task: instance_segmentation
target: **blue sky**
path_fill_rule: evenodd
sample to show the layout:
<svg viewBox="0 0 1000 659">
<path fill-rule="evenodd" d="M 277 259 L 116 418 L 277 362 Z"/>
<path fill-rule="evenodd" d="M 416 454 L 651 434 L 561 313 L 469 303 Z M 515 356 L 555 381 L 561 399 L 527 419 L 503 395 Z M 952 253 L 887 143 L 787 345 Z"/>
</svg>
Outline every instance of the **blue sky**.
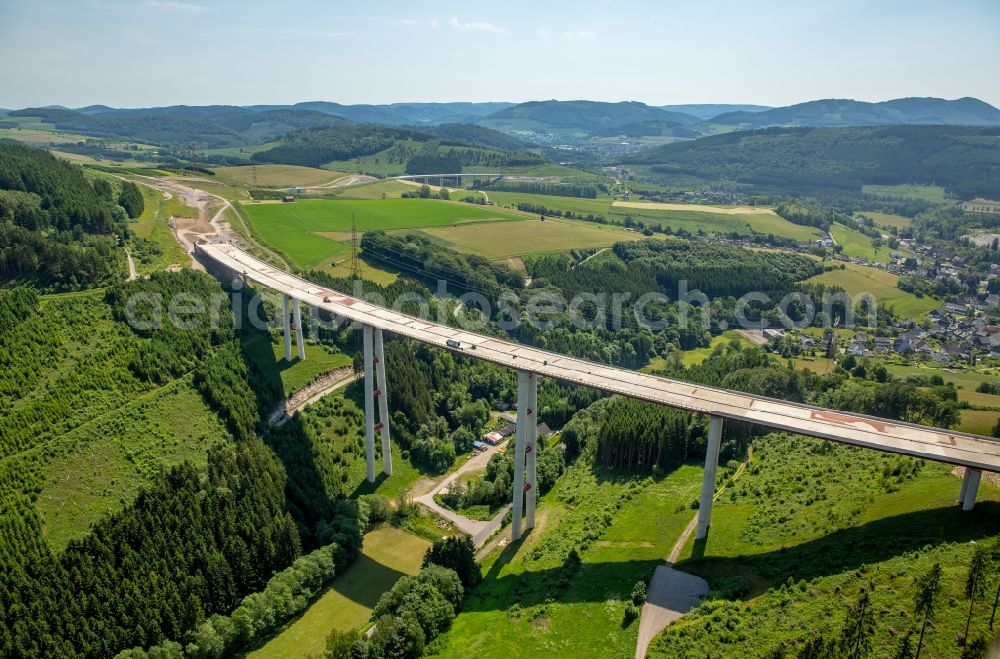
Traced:
<svg viewBox="0 0 1000 659">
<path fill-rule="evenodd" d="M 652 104 L 695 103 L 753 103 L 779 105 L 830 97 L 878 101 L 904 96 L 977 97 L 1000 107 L 1000 2 L 993 0 L 685 1 L 609 1 L 395 2 L 181 0 L 0 0 L 0 107 L 61 104 L 73 107 L 96 103 L 122 107 L 180 104 L 241 104 L 331 100 L 347 104 L 404 101 L 576 99 L 643 101 Z"/>
</svg>

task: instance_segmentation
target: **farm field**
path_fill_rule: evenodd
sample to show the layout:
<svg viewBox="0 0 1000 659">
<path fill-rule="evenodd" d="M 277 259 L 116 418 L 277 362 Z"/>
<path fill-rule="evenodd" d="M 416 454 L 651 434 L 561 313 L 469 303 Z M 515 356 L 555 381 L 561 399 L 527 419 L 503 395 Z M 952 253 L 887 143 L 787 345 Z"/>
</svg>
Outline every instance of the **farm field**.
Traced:
<svg viewBox="0 0 1000 659">
<path fill-rule="evenodd" d="M 249 186 L 253 185 L 254 177 L 254 169 L 256 169 L 256 184 L 261 187 L 309 187 L 329 183 L 345 175 L 340 173 L 322 169 L 291 165 L 269 164 L 259 164 L 254 167 L 250 166 L 240 166 L 220 167 L 213 169 L 217 176 L 242 185 Z"/>
<path fill-rule="evenodd" d="M 519 202 L 524 202 L 564 211 L 572 211 L 577 214 L 590 214 L 608 216 L 611 209 L 612 198 L 608 196 L 600 197 L 593 199 L 536 194 L 487 190 L 486 192 L 492 202 L 496 204 L 512 206 Z"/>
<path fill-rule="evenodd" d="M 419 232 L 429 235 L 448 247 L 457 251 L 475 254 L 492 259 L 536 253 L 564 251 L 574 248 L 608 247 L 617 242 L 642 239 L 641 234 L 611 229 L 588 222 L 549 219 L 544 222 L 536 220 L 521 221 L 515 228 L 501 222 L 476 224 L 451 227 L 425 228 Z"/>
<path fill-rule="evenodd" d="M 398 198 L 404 192 L 411 192 L 418 188 L 406 183 L 396 180 L 380 180 L 376 182 L 340 188 L 333 188 L 329 189 L 330 194 L 335 194 L 337 198 L 346 199 L 369 199 Z M 437 190 L 436 186 L 431 189 Z"/>
<path fill-rule="evenodd" d="M 613 201 L 612 207 L 621 208 L 655 210 L 670 211 L 682 211 L 703 212 L 726 215 L 777 215 L 774 211 L 768 208 L 748 206 L 722 206 L 693 204 L 649 202 Z"/>
<path fill-rule="evenodd" d="M 914 582 L 938 561 L 944 570 L 942 597 L 924 641 L 924 657 L 957 657 L 956 640 L 963 632 L 968 604 L 962 593 L 973 541 L 995 534 L 1000 526 L 1000 490 L 983 480 L 975 513 L 962 513 L 954 503 L 960 483 L 950 466 L 930 463 L 797 437 L 770 435 L 754 442 L 754 458 L 749 470 L 715 503 L 710 534 L 706 543 L 688 542 L 677 567 L 709 580 L 710 597 L 676 624 L 668 627 L 652 645 L 649 657 L 705 656 L 720 657 L 768 656 L 775 648 L 784 647 L 787 656 L 797 655 L 803 643 L 821 635 L 838 638 L 849 606 L 856 603 L 863 588 L 871 592 L 875 629 L 871 656 L 891 656 L 901 637 L 914 627 Z M 972 638 L 987 631 L 990 608 L 979 604 L 972 622 Z"/>
<path fill-rule="evenodd" d="M 988 382 L 992 384 L 1000 383 L 1000 374 L 979 371 L 937 368 L 928 366 L 891 364 L 886 364 L 887 368 L 894 376 L 903 377 L 910 375 L 921 375 L 925 377 L 940 375 L 946 383 L 951 382 L 958 388 L 960 400 L 964 392 L 976 393 L 975 389 L 983 382 Z"/>
<path fill-rule="evenodd" d="M 804 242 L 815 240 L 818 236 L 815 229 L 791 223 L 769 209 L 755 208 L 704 206 L 689 204 L 662 204 L 615 201 L 610 197 L 589 199 L 533 194 L 487 191 L 492 202 L 508 205 L 524 202 L 542 206 L 554 210 L 571 211 L 575 214 L 602 216 L 617 223 L 623 223 L 627 217 L 637 220 L 643 220 L 646 224 L 668 226 L 675 230 L 685 230 L 692 233 L 703 232 L 718 232 L 746 234 L 753 232 L 776 235 Z"/>
<path fill-rule="evenodd" d="M 56 145 L 70 143 L 74 143 L 88 139 L 82 136 L 51 131 L 42 130 L 35 128 L 23 127 L 25 128 L 0 128 L 0 139 L 6 138 L 34 145 Z M 5 122 L 11 118 L 5 117 Z"/>
<path fill-rule="evenodd" d="M 961 419 L 957 429 L 964 432 L 987 436 L 991 436 L 994 428 L 1000 418 L 1000 411 L 992 410 L 977 410 L 965 409 L 961 411 Z"/>
<path fill-rule="evenodd" d="M 871 211 L 861 211 L 856 214 L 871 218 L 877 225 L 895 227 L 899 229 L 903 229 L 909 227 L 912 223 L 911 219 L 901 215 L 884 213 Z"/>
<path fill-rule="evenodd" d="M 875 196 L 883 197 L 913 199 L 937 203 L 946 201 L 945 189 L 939 186 L 921 185 L 902 184 L 900 185 L 862 185 L 862 193 Z"/>
<path fill-rule="evenodd" d="M 843 247 L 843 256 L 863 258 L 871 262 L 889 263 L 892 249 L 885 245 L 877 249 L 872 246 L 872 239 L 867 236 L 835 222 L 830 231 L 837 243 Z"/>
<path fill-rule="evenodd" d="M 416 574 L 420 569 L 423 557 L 431 543 L 408 532 L 385 526 L 364 535 L 362 552 L 353 564 L 343 573 L 336 576 L 330 588 L 324 593 L 298 618 L 262 646 L 246 655 L 249 659 L 298 659 L 311 656 L 322 656 L 326 639 L 332 629 L 346 631 L 364 628 L 379 597 L 393 585 L 399 577 Z"/>
<path fill-rule="evenodd" d="M 291 204 L 273 203 L 250 203 L 242 205 L 253 230 L 262 240 L 281 252 L 297 267 L 305 269 L 328 263 L 349 248 L 338 240 L 316 235 L 325 232 L 345 232 L 348 240 L 353 215 L 357 217 L 358 232 L 450 225 L 487 221 L 515 221 L 523 218 L 511 213 L 467 204 L 421 199 L 388 199 L 384 200 L 300 200 Z"/>
<path fill-rule="evenodd" d="M 807 283 L 820 283 L 842 287 L 849 295 L 856 296 L 862 293 L 871 293 L 879 303 L 892 306 L 901 318 L 920 319 L 928 312 L 941 306 L 941 302 L 926 296 L 921 298 L 897 288 L 898 276 L 880 269 L 848 263 L 844 263 L 845 268 L 826 271 L 805 281 Z"/>
<path fill-rule="evenodd" d="M 589 465 L 576 463 L 540 501 L 536 527 L 521 543 L 496 549 L 483 562 L 484 582 L 472 592 L 450 630 L 437 643 L 437 656 L 456 659 L 470 656 L 505 659 L 516 656 L 629 657 L 634 656 L 638 622 L 623 623 L 625 603 L 637 579 L 648 577 L 662 563 L 694 513 L 688 506 L 700 489 L 701 468 L 685 465 L 659 479 L 593 473 Z M 568 572 L 563 567 L 571 551 L 579 553 L 580 566 Z"/>
</svg>

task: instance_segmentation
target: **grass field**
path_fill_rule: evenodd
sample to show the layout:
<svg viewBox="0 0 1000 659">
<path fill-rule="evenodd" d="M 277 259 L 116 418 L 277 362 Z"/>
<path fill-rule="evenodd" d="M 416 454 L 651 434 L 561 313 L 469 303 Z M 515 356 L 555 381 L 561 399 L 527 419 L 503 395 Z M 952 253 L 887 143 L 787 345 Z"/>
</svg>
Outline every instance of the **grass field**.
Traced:
<svg viewBox="0 0 1000 659">
<path fill-rule="evenodd" d="M 798 370 L 805 369 L 820 374 L 825 374 L 833 372 L 836 367 L 835 361 L 829 359 L 816 357 L 818 358 L 796 358 L 791 360 L 795 369 Z"/>
<path fill-rule="evenodd" d="M 871 262 L 889 263 L 892 250 L 884 245 L 877 249 L 872 246 L 872 239 L 865 235 L 840 224 L 836 223 L 831 226 L 830 232 L 837 243 L 843 247 L 843 255 L 850 257 L 863 258 Z"/>
<path fill-rule="evenodd" d="M 944 202 L 947 196 L 943 187 L 935 186 L 902 184 L 904 185 L 862 185 L 862 193 L 882 197 L 890 197 L 921 200 L 935 203 Z"/>
<path fill-rule="evenodd" d="M 1000 418 L 1000 411 L 990 410 L 976 410 L 966 409 L 961 411 L 961 419 L 957 429 L 964 432 L 987 436 L 991 436 L 994 428 Z"/>
<path fill-rule="evenodd" d="M 536 253 L 564 251 L 574 248 L 608 247 L 617 242 L 641 239 L 643 235 L 614 229 L 586 222 L 550 219 L 543 222 L 536 220 L 523 221 L 514 226 L 501 222 L 422 229 L 421 233 L 429 235 L 455 251 L 477 254 L 492 259 Z"/>
<path fill-rule="evenodd" d="M 305 349 L 306 359 L 300 362 L 297 358 L 290 362 L 284 361 L 284 344 L 279 331 L 275 331 L 274 335 L 262 332 L 255 332 L 244 343 L 244 352 L 258 367 L 270 379 L 276 376 L 281 379 L 283 390 L 286 397 L 314 381 L 318 375 L 352 364 L 352 357 L 342 353 L 333 353 L 321 345 L 306 343 Z M 296 349 L 293 339 L 293 356 Z"/>
<path fill-rule="evenodd" d="M 159 246 L 163 253 L 148 261 L 136 258 L 136 268 L 141 275 L 174 264 L 187 264 L 190 259 L 169 229 L 168 221 L 171 216 L 197 217 L 197 210 L 183 205 L 176 197 L 167 200 L 161 191 L 144 185 L 140 185 L 144 200 L 144 212 L 129 226 L 136 236 L 149 240 Z"/>
<path fill-rule="evenodd" d="M 734 330 L 730 330 L 720 335 L 713 337 L 708 347 L 688 350 L 683 352 L 682 360 L 685 367 L 702 364 L 716 348 L 722 345 L 727 344 L 734 339 L 746 346 L 753 345 L 745 336 Z"/>
<path fill-rule="evenodd" d="M 0 139 L 6 138 L 34 145 L 56 145 L 70 143 L 74 143 L 88 139 L 82 136 L 29 128 L 0 128 Z M 9 120 L 5 116 L 4 121 Z"/>
<path fill-rule="evenodd" d="M 941 306 L 941 302 L 929 297 L 919 298 L 896 287 L 898 280 L 896 275 L 876 268 L 846 263 L 844 269 L 833 269 L 806 280 L 806 283 L 822 283 L 841 287 L 851 295 L 856 296 L 862 293 L 871 293 L 879 303 L 892 306 L 899 317 L 920 320 L 930 311 Z"/>
<path fill-rule="evenodd" d="M 890 214 L 871 211 L 861 211 L 856 214 L 871 218 L 877 225 L 895 227 L 899 229 L 908 228 L 912 223 L 911 219 L 901 215 L 895 214 Z"/>
<path fill-rule="evenodd" d="M 356 216 L 359 231 L 400 229 L 463 224 L 482 221 L 521 220 L 521 216 L 498 210 L 465 204 L 421 199 L 387 199 L 383 200 L 301 200 L 290 204 L 274 203 L 243 204 L 243 209 L 248 217 L 253 230 L 262 240 L 281 252 L 296 266 L 304 269 L 327 264 L 348 249 L 345 243 L 316 235 L 323 232 L 350 232 L 352 215 Z"/>
<path fill-rule="evenodd" d="M 255 166 L 241 166 L 221 167 L 213 169 L 217 176 L 242 185 L 249 186 L 254 185 L 254 170 L 256 170 L 256 185 L 262 187 L 275 187 L 279 188 L 296 187 L 309 187 L 329 183 L 344 175 L 340 173 L 323 169 L 291 165 L 269 164 L 259 164 Z"/>
<path fill-rule="evenodd" d="M 902 377 L 910 375 L 920 375 L 927 377 L 939 374 L 946 383 L 953 383 L 958 389 L 960 400 L 964 400 L 963 395 L 969 393 L 992 398 L 981 398 L 984 405 L 988 402 L 1000 402 L 1000 396 L 993 396 L 989 394 L 979 394 L 974 390 L 984 382 L 992 384 L 1000 384 L 1000 374 L 994 369 L 987 371 L 961 369 L 949 369 L 939 368 L 923 365 L 913 365 L 887 364 L 887 368 L 893 376 Z"/>
<path fill-rule="evenodd" d="M 795 656 L 804 641 L 821 636 L 838 637 L 848 606 L 856 602 L 862 587 L 871 591 L 875 628 L 872 656 L 892 656 L 901 636 L 914 627 L 914 581 L 938 561 L 944 570 L 944 590 L 921 656 L 953 657 L 959 654 L 954 641 L 964 628 L 967 603 L 962 593 L 972 540 L 985 541 L 1000 532 L 1000 492 L 991 484 L 982 482 L 975 513 L 963 513 L 954 503 L 961 482 L 947 466 L 806 439 L 773 435 L 755 441 L 754 460 L 744 477 L 716 502 L 707 543 L 688 542 L 677 567 L 708 579 L 711 592 L 706 602 L 666 629 L 652 647 L 649 657 L 761 657 L 783 646 L 786 656 Z M 986 631 L 990 609 L 980 602 L 973 620 L 973 636 Z"/>
<path fill-rule="evenodd" d="M 423 557 L 430 545 L 428 541 L 398 529 L 387 527 L 375 530 L 365 535 L 361 556 L 343 573 L 336 576 L 330 588 L 324 593 L 299 617 L 261 647 L 246 656 L 253 659 L 298 659 L 313 656 L 321 656 L 325 648 L 326 638 L 333 629 L 347 631 L 362 628 L 367 623 L 375 604 L 382 593 L 390 589 L 399 577 L 418 573 Z"/>
<path fill-rule="evenodd" d="M 768 209 L 756 208 L 726 207 L 613 201 L 611 197 L 590 199 L 491 191 L 488 196 L 494 203 L 509 205 L 525 202 L 555 210 L 570 211 L 577 214 L 602 216 L 621 224 L 628 217 L 654 225 L 658 224 L 678 230 L 683 229 L 692 233 L 702 232 L 718 232 L 746 234 L 753 232 L 776 235 L 804 242 L 812 241 L 818 237 L 817 230 L 788 222 Z"/>
<path fill-rule="evenodd" d="M 368 199 L 399 198 L 403 192 L 411 192 L 415 190 L 414 186 L 395 180 L 381 180 L 376 182 L 360 185 L 341 188 L 331 188 L 329 192 L 342 199 Z M 457 197 L 465 196 L 456 192 Z"/>
<path fill-rule="evenodd" d="M 539 504 L 536 528 L 519 543 L 496 550 L 483 562 L 484 582 L 470 595 L 451 629 L 436 643 L 438 656 L 452 658 L 503 658 L 527 656 L 594 657 L 632 657 L 635 649 L 638 623 L 623 624 L 624 605 L 636 580 L 650 576 L 657 565 L 661 564 L 693 514 L 688 505 L 699 490 L 701 468 L 685 466 L 658 480 L 593 473 L 586 464 L 572 466 Z M 567 572 L 563 566 L 571 550 L 580 555 L 581 564 Z"/>
<path fill-rule="evenodd" d="M 0 460 L 5 471 L 20 473 L 36 494 L 43 534 L 56 551 L 71 539 L 81 537 L 98 518 L 129 503 L 137 491 L 167 468 L 184 460 L 204 465 L 206 450 L 230 436 L 218 418 L 205 404 L 188 374 L 160 385 L 136 378 L 128 366 L 132 356 L 143 350 L 147 340 L 136 336 L 125 323 L 114 320 L 101 290 L 43 297 L 39 311 L 11 330 L 10 339 L 23 346 L 23 354 L 15 354 L 4 364 L 3 412 L 0 416 L 0 434 L 7 442 Z M 15 376 L 17 387 L 10 387 Z"/>
<path fill-rule="evenodd" d="M 60 440 L 71 445 L 80 444 L 79 450 L 63 453 L 47 464 L 45 483 L 37 501 L 37 508 L 43 520 L 43 535 L 54 549 L 63 549 L 70 540 L 83 537 L 93 522 L 105 515 L 119 510 L 156 476 L 161 468 L 187 461 L 201 467 L 207 465 L 207 449 L 230 436 L 218 416 L 207 407 L 188 376 L 97 418 L 68 434 Z"/>
<path fill-rule="evenodd" d="M 591 199 L 499 191 L 486 191 L 492 203 L 512 206 L 519 202 L 525 202 L 556 210 L 569 211 L 579 214 L 589 214 L 609 216 L 611 209 L 612 198 L 608 196 Z"/>
</svg>

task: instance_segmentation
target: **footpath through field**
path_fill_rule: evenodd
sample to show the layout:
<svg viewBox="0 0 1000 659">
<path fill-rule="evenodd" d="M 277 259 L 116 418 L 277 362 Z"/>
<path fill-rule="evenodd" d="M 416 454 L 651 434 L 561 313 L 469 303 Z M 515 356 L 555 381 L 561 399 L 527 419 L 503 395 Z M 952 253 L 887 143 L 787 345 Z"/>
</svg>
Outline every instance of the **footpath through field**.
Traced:
<svg viewBox="0 0 1000 659">
<path fill-rule="evenodd" d="M 644 659 L 650 643 L 665 627 L 699 605 L 709 591 L 707 582 L 702 578 L 674 569 L 675 564 L 697 525 L 697 514 L 696 512 L 674 545 L 664 565 L 657 567 L 647 589 L 647 596 L 641 612 L 639 629 L 635 654 L 635 659 Z M 743 473 L 752 459 L 752 447 L 749 447 L 747 460 L 739 467 L 730 480 L 734 483 Z M 726 485 L 715 493 L 712 500 L 717 500 L 725 490 Z"/>
</svg>

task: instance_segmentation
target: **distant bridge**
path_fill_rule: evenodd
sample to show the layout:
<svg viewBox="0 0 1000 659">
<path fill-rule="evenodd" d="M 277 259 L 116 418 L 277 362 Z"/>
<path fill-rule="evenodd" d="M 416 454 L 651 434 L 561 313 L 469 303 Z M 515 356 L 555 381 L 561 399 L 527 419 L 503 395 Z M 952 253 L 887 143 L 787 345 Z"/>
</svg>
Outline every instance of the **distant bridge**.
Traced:
<svg viewBox="0 0 1000 659">
<path fill-rule="evenodd" d="M 283 294 L 283 319 L 286 360 L 292 360 L 289 302 L 293 300 L 299 359 L 304 358 L 300 302 L 362 325 L 364 347 L 367 480 L 375 481 L 375 431 L 380 431 L 385 474 L 392 472 L 382 330 L 474 358 L 479 358 L 518 372 L 518 387 L 512 540 L 521 538 L 522 515 L 526 513 L 526 528 L 533 528 L 537 493 L 536 463 L 537 401 L 537 379 L 539 375 L 636 399 L 710 416 L 708 443 L 698 517 L 696 539 L 708 536 L 723 422 L 728 419 L 851 445 L 966 467 L 958 499 L 964 511 L 973 509 L 982 471 L 1000 471 L 1000 442 L 975 435 L 783 401 L 746 393 L 704 386 L 604 365 L 470 332 L 399 313 L 323 287 L 276 268 L 229 244 L 198 244 L 194 254 L 211 269 L 249 280 Z M 375 404 L 379 406 L 379 423 L 375 422 Z"/>
</svg>

